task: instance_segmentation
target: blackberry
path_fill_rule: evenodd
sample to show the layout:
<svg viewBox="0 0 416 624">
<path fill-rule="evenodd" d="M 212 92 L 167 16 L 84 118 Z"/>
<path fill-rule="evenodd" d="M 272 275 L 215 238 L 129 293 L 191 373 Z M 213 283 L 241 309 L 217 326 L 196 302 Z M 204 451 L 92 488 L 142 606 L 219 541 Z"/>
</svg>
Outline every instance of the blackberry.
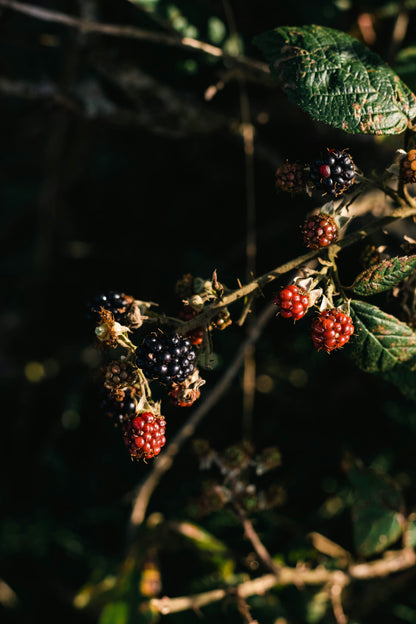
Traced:
<svg viewBox="0 0 416 624">
<path fill-rule="evenodd" d="M 291 284 L 284 288 L 275 296 L 274 301 L 279 310 L 279 312 L 283 318 L 292 318 L 296 321 L 303 317 L 310 306 L 310 299 L 306 290 L 294 284 Z"/>
<path fill-rule="evenodd" d="M 159 454 L 166 441 L 165 432 L 166 422 L 163 416 L 157 415 L 149 411 L 145 411 L 138 414 L 125 420 L 123 424 L 123 439 L 132 460 L 149 459 Z"/>
<path fill-rule="evenodd" d="M 399 176 L 401 180 L 405 183 L 416 183 L 416 150 L 412 149 L 400 160 L 400 169 Z"/>
<path fill-rule="evenodd" d="M 340 195 L 347 190 L 353 184 L 356 173 L 354 163 L 350 154 L 345 150 L 331 149 L 327 148 L 327 154 L 310 165 L 310 178 L 315 188 L 325 194 L 329 194 L 335 197 Z"/>
<path fill-rule="evenodd" d="M 89 319 L 95 322 L 100 321 L 100 309 L 103 308 L 109 311 L 113 314 L 115 321 L 123 325 L 128 311 L 134 300 L 133 297 L 114 291 L 109 291 L 109 292 L 95 296 L 87 305 L 87 315 Z"/>
<path fill-rule="evenodd" d="M 182 383 L 194 371 L 196 362 L 196 354 L 192 347 L 191 340 L 176 333 L 164 333 L 160 331 L 158 332 L 153 332 L 144 339 L 141 346 L 137 347 L 136 351 L 137 359 L 137 366 L 142 369 L 144 375 L 149 379 L 155 379 L 165 385 L 170 385 L 174 383 Z"/>
<path fill-rule="evenodd" d="M 328 246 L 338 239 L 338 228 L 334 219 L 330 215 L 323 213 L 309 215 L 302 226 L 302 232 L 304 241 L 307 246 L 312 249 L 317 249 Z"/>
<path fill-rule="evenodd" d="M 104 386 L 114 393 L 134 384 L 137 379 L 136 369 L 132 365 L 132 364 L 126 361 L 116 361 L 116 360 L 108 363 L 103 369 L 104 375 Z"/>
<path fill-rule="evenodd" d="M 179 385 L 175 384 L 169 392 L 168 396 L 171 404 L 177 407 L 189 407 L 193 405 L 196 400 L 200 397 L 200 392 L 199 388 L 188 388 L 180 384 Z"/>
<path fill-rule="evenodd" d="M 134 397 L 134 391 L 130 389 L 126 389 L 122 400 L 118 400 L 112 395 L 110 391 L 104 388 L 102 392 L 100 403 L 100 409 L 105 415 L 107 417 L 112 419 L 116 425 L 123 423 L 126 418 L 130 417 L 136 413 L 136 401 Z"/>
<path fill-rule="evenodd" d="M 306 184 L 305 171 L 305 166 L 299 163 L 286 163 L 277 169 L 275 176 L 275 181 L 276 189 L 288 192 L 297 193 L 302 193 L 305 189 Z"/>
<path fill-rule="evenodd" d="M 203 343 L 204 335 L 204 331 L 202 327 L 198 327 L 186 333 L 185 335 L 191 342 L 193 346 L 199 346 Z M 179 318 L 185 321 L 189 320 L 194 317 L 198 315 L 198 312 L 189 305 L 184 305 L 179 314 Z"/>
<path fill-rule="evenodd" d="M 312 323 L 312 340 L 314 345 L 317 350 L 324 350 L 328 353 L 333 350 L 340 348 L 347 343 L 354 332 L 354 326 L 351 317 L 344 313 L 338 308 L 322 310 Z"/>
</svg>

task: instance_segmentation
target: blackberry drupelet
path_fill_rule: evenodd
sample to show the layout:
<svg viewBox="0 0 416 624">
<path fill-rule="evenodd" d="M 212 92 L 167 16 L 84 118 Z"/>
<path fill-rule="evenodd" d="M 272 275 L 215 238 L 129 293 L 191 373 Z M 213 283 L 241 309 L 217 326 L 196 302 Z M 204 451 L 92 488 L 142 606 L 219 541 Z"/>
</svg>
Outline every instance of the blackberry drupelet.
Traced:
<svg viewBox="0 0 416 624">
<path fill-rule="evenodd" d="M 324 194 L 328 194 L 334 197 L 338 196 L 350 188 L 354 181 L 356 173 L 354 163 L 350 154 L 346 150 L 330 149 L 328 147 L 327 154 L 310 165 L 310 178 L 315 188 Z"/>
<path fill-rule="evenodd" d="M 191 340 L 176 333 L 166 333 L 160 332 L 153 332 L 147 336 L 136 350 L 137 360 L 137 366 L 142 369 L 144 375 L 149 379 L 156 379 L 162 384 L 170 386 L 174 383 L 181 383 L 194 371 L 196 362 L 196 354 L 192 347 Z"/>
<path fill-rule="evenodd" d="M 131 305 L 133 298 L 122 293 L 114 291 L 109 291 L 109 292 L 95 296 L 87 305 L 87 314 L 89 319 L 96 322 L 100 320 L 100 309 L 103 308 L 111 312 L 114 316 L 114 320 L 122 324 L 126 317 L 126 314 Z"/>
</svg>

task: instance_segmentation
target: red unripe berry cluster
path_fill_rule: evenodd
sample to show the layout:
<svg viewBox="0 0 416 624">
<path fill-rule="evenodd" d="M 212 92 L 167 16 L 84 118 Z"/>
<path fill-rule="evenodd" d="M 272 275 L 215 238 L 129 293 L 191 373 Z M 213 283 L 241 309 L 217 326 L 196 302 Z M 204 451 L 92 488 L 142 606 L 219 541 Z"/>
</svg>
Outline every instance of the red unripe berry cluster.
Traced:
<svg viewBox="0 0 416 624">
<path fill-rule="evenodd" d="M 302 227 L 302 232 L 304 241 L 307 246 L 312 249 L 317 249 L 328 246 L 336 240 L 338 236 L 338 228 L 334 220 L 331 216 L 324 213 L 310 215 L 305 221 Z"/>
<path fill-rule="evenodd" d="M 129 451 L 132 459 L 149 459 L 159 454 L 166 442 L 165 433 L 166 422 L 163 416 L 157 416 L 151 412 L 147 411 L 134 416 L 126 421 L 123 426 L 124 443 Z"/>
<path fill-rule="evenodd" d="M 294 284 L 291 284 L 280 291 L 274 298 L 274 302 L 278 308 L 280 313 L 283 318 L 293 318 L 294 320 L 298 320 L 303 317 L 310 305 L 310 300 L 309 295 L 306 290 Z"/>
<path fill-rule="evenodd" d="M 328 353 L 333 350 L 341 347 L 348 342 L 354 331 L 354 326 L 351 317 L 344 313 L 338 308 L 322 310 L 312 323 L 312 340 L 314 345 L 317 350 L 324 350 Z"/>
</svg>

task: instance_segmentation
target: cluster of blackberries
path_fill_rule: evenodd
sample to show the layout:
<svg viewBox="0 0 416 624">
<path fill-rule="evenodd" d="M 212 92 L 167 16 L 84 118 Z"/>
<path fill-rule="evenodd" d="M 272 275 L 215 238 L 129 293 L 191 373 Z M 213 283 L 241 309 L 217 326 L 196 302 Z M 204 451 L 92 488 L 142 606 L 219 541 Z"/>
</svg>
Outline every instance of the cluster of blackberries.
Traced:
<svg viewBox="0 0 416 624">
<path fill-rule="evenodd" d="M 100 294 L 94 297 L 87 305 L 87 315 L 89 319 L 95 322 L 99 321 L 101 308 L 103 308 L 113 314 L 115 321 L 123 325 L 126 318 L 126 315 L 131 305 L 133 298 L 122 293 L 114 291 L 109 292 L 104 294 Z"/>
<path fill-rule="evenodd" d="M 351 317 L 339 308 L 328 308 L 319 312 L 312 322 L 311 335 L 314 347 L 318 350 L 324 350 L 328 353 L 335 349 L 339 349 L 347 343 L 354 332 L 354 325 Z M 277 307 L 280 314 L 283 318 L 291 318 L 295 321 L 303 317 L 311 306 L 311 298 L 308 292 L 301 287 L 295 284 L 290 284 L 282 289 L 274 298 L 274 302 Z"/>
<path fill-rule="evenodd" d="M 310 177 L 316 189 L 329 194 L 335 197 L 340 195 L 352 185 L 356 174 L 354 164 L 350 154 L 346 150 L 328 149 L 327 154 L 310 165 Z"/>
<path fill-rule="evenodd" d="M 137 366 L 142 369 L 144 375 L 149 379 L 153 379 L 157 380 L 162 384 L 170 386 L 174 383 L 182 383 L 195 370 L 196 362 L 196 354 L 192 347 L 191 340 L 176 333 L 166 333 L 160 331 L 153 332 L 147 336 L 136 350 L 137 362 Z"/>
<path fill-rule="evenodd" d="M 275 182 L 277 190 L 289 192 L 293 194 L 304 192 L 309 187 L 313 188 L 325 195 L 337 197 L 349 189 L 354 182 L 357 172 L 351 155 L 347 150 L 343 150 L 327 148 L 326 153 L 321 155 L 319 159 L 308 164 L 298 163 L 286 163 L 278 168 L 275 175 Z"/>
</svg>

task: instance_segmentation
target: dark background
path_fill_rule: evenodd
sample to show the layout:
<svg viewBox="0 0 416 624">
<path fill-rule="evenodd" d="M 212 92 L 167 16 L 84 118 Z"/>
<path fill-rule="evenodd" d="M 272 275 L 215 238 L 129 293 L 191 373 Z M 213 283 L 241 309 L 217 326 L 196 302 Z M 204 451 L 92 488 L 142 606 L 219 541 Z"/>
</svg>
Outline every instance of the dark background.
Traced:
<svg viewBox="0 0 416 624">
<path fill-rule="evenodd" d="M 209 279 L 216 268 L 219 279 L 231 289 L 246 281 L 246 176 L 243 141 L 237 129 L 240 119 L 240 82 L 232 77 L 210 102 L 204 99 L 205 90 L 218 82 L 231 67 L 204 54 L 137 40 L 90 34 L 0 8 L 0 204 L 3 218 L 0 236 L 1 312 L 0 368 L 2 390 L 0 576 L 15 592 L 15 601 L 0 600 L 1 622 L 31 623 L 53 618 L 62 623 L 99 621 L 103 603 L 78 610 L 72 600 L 85 584 L 117 573 L 123 560 L 132 489 L 149 473 L 150 465 L 130 462 L 118 431 L 101 415 L 98 404 L 100 351 L 95 347 L 94 332 L 85 315 L 86 304 L 94 295 L 113 289 L 159 304 L 160 310 L 173 315 L 179 310 L 174 284 L 186 272 Z M 256 391 L 251 438 L 258 451 L 270 443 L 279 446 L 283 464 L 273 476 L 286 491 L 286 502 L 276 513 L 257 520 L 267 547 L 293 565 L 308 555 L 307 532 L 319 531 L 353 551 L 350 513 L 342 493 L 347 486 L 341 463 L 346 451 L 400 478 L 410 510 L 414 503 L 416 409 L 395 388 L 355 368 L 347 351 L 329 356 L 312 351 L 308 320 L 294 325 L 276 317 L 268 325 L 256 348 L 257 375 L 267 375 L 269 391 Z M 244 83 L 256 132 L 254 166 L 258 276 L 305 252 L 298 229 L 305 215 L 319 204 L 319 199 L 278 194 L 274 186 L 274 170 L 285 161 L 315 159 L 323 147 L 349 148 L 362 171 L 383 170 L 404 139 L 348 135 L 309 119 L 276 87 L 247 78 Z M 358 16 L 371 13 L 377 37 L 370 47 L 393 63 L 391 38 L 400 4 L 387 3 L 229 1 L 244 55 L 263 61 L 251 37 L 275 26 L 317 23 L 340 29 L 362 39 Z M 198 521 L 242 557 L 250 548 L 239 525 L 225 513 L 195 520 L 186 511 L 190 500 L 199 495 L 204 476 L 188 443 L 151 498 L 149 513 L 160 512 L 165 519 Z M 216 587 L 206 579 L 213 571 L 180 543 L 161 544 L 162 593 L 173 596 Z M 80 2 L 67 0 L 32 4 L 104 22 L 131 25 L 158 32 L 167 32 L 154 18 L 127 1 Z M 242 438 L 242 375 L 203 422 L 197 434 L 219 449 Z M 392 598 L 382 587 L 367 612 L 354 616 L 359 624 L 416 622 L 416 593 L 407 577 Z M 313 593 L 288 587 L 269 604 L 259 599 L 253 612 L 261 623 L 333 622 L 331 612 L 315 621 L 306 606 Z M 163 1 L 153 3 L 165 25 L 174 6 L 195 29 L 194 37 L 210 42 L 207 24 L 213 15 L 225 25 L 224 44 L 231 33 L 222 1 Z M 223 375 L 247 331 L 235 324 L 213 336 L 218 365 L 204 373 L 203 398 Z M 360 247 L 341 255 L 340 276 L 348 284 L 360 269 Z M 239 622 L 243 620 L 233 607 L 216 605 L 203 610 L 206 621 Z M 169 437 L 183 425 L 190 412 L 165 405 Z M 195 622 L 202 618 L 192 612 L 164 618 L 168 622 Z M 401 47 L 416 41 L 413 11 Z M 277 283 L 267 288 L 255 307 L 258 312 L 271 298 Z M 339 497 L 338 511 L 325 513 L 327 499 Z M 134 610 L 130 621 L 147 621 Z M 240 303 L 229 311 L 238 319 Z"/>
</svg>

